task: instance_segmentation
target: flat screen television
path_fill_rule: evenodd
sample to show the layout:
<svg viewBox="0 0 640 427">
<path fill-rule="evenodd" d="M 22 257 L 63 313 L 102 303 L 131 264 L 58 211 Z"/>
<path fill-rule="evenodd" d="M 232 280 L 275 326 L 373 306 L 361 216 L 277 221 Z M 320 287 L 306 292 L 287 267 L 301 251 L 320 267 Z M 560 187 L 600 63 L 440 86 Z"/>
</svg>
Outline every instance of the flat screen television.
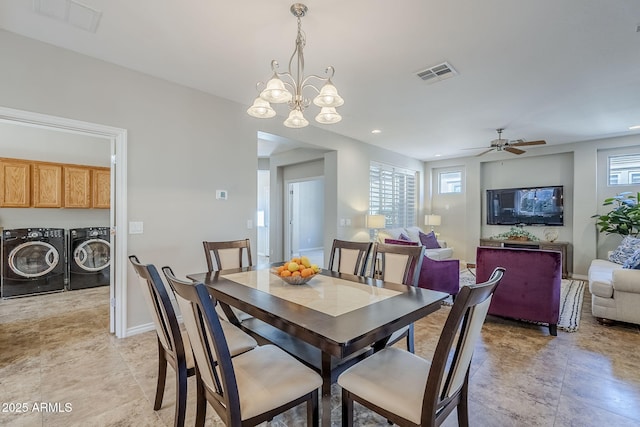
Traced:
<svg viewBox="0 0 640 427">
<path fill-rule="evenodd" d="M 559 226 L 564 225 L 563 208 L 563 186 L 550 186 L 546 187 L 499 189 L 486 190 L 487 210 L 487 225 L 513 225 L 517 224 Z"/>
</svg>

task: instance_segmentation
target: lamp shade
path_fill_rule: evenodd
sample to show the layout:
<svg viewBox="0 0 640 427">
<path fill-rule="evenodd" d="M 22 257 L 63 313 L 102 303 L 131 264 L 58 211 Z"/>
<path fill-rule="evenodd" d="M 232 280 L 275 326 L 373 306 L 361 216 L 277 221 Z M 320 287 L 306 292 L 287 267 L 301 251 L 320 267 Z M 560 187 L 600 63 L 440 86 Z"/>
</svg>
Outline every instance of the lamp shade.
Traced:
<svg viewBox="0 0 640 427">
<path fill-rule="evenodd" d="M 288 117 L 284 123 L 285 126 L 291 128 L 301 128 L 306 126 L 310 123 L 304 118 L 302 111 L 295 109 L 290 112 Z"/>
<path fill-rule="evenodd" d="M 366 227 L 370 229 L 380 229 L 385 228 L 386 223 L 386 219 L 384 215 L 367 215 L 366 218 Z"/>
<path fill-rule="evenodd" d="M 425 215 L 425 225 L 437 226 L 441 225 L 441 215 L 430 214 L 429 215 Z"/>
<path fill-rule="evenodd" d="M 253 105 L 246 111 L 250 116 L 258 118 L 268 118 L 275 117 L 276 113 L 267 101 L 259 97 L 257 97 L 254 101 Z"/>
<path fill-rule="evenodd" d="M 292 99 L 292 95 L 286 88 L 282 80 L 275 75 L 267 83 L 265 89 L 261 92 L 260 97 L 266 101 L 272 103 L 283 103 L 288 102 Z"/>
<path fill-rule="evenodd" d="M 336 123 L 342 120 L 342 117 L 339 115 L 334 107 L 322 107 L 320 113 L 315 117 L 316 121 L 322 124 L 331 124 Z"/>
<path fill-rule="evenodd" d="M 337 90 L 329 79 L 326 84 L 322 87 L 319 93 L 313 101 L 314 104 L 320 107 L 338 107 L 344 104 L 344 100 L 339 96 Z"/>
</svg>

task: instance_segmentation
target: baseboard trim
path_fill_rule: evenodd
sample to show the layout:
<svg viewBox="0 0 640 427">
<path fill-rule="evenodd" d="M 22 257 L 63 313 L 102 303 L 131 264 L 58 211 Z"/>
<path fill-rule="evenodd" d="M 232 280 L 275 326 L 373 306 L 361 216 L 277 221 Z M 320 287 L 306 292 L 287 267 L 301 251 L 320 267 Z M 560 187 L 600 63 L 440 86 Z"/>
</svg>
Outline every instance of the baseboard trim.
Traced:
<svg viewBox="0 0 640 427">
<path fill-rule="evenodd" d="M 140 325 L 129 328 L 127 328 L 126 333 L 126 337 L 128 337 L 146 332 L 150 331 L 155 330 L 155 326 L 153 322 L 148 323 Z"/>
</svg>

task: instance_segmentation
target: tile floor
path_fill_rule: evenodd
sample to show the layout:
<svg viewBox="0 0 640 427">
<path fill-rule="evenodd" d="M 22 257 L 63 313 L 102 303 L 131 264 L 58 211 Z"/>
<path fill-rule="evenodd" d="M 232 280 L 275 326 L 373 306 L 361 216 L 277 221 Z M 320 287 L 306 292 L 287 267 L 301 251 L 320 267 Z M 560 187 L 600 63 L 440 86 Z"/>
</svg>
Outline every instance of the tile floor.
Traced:
<svg viewBox="0 0 640 427">
<path fill-rule="evenodd" d="M 157 367 L 155 332 L 150 332 L 123 339 L 116 339 L 108 333 L 108 287 L 0 301 L 0 426 L 171 426 L 173 421 L 174 383 L 168 379 L 163 407 L 157 412 L 152 409 Z M 493 318 L 486 323 L 472 363 L 470 386 L 470 418 L 473 426 L 640 426 L 640 329 L 633 325 L 600 326 L 590 315 L 590 297 L 586 294 L 580 330 L 575 333 L 558 332 L 558 337 L 549 337 L 546 328 Z M 444 308 L 416 324 L 417 353 L 423 356 L 431 355 L 449 308 Z M 304 407 L 299 407 L 274 419 L 270 426 L 298 426 L 304 414 Z M 358 426 L 386 426 L 387 421 L 356 406 Z M 195 415 L 193 378 L 189 379 L 190 398 L 186 425 L 193 425 Z M 207 421 L 208 426 L 222 425 L 210 408 Z M 339 425 L 340 411 L 336 408 L 333 414 L 333 425 Z M 339 403 L 339 388 L 334 386 L 334 409 Z M 457 426 L 454 414 L 445 422 L 445 426 Z"/>
</svg>

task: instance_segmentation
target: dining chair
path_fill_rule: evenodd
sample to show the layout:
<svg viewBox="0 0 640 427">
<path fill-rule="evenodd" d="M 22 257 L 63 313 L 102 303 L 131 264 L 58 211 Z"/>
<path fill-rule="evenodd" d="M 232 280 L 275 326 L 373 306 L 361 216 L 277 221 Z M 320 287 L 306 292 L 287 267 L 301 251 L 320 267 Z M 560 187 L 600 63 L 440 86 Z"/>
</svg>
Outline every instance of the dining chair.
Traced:
<svg viewBox="0 0 640 427">
<path fill-rule="evenodd" d="M 403 284 L 413 286 L 417 286 L 425 249 L 423 245 L 411 246 L 379 243 L 375 243 L 373 247 L 373 261 L 371 269 L 370 276 L 375 278 L 379 278 L 385 281 Z M 413 323 L 394 332 L 390 337 L 386 346 L 390 346 L 406 337 L 407 343 L 407 350 L 414 353 L 414 326 Z"/>
<path fill-rule="evenodd" d="M 171 365 L 176 375 L 176 406 L 174 426 L 184 426 L 187 394 L 187 378 L 195 373 L 195 364 L 189 336 L 180 326 L 167 289 L 164 284 L 155 266 L 151 264 L 146 265 L 141 263 L 136 255 L 130 255 L 129 259 L 139 279 L 145 300 L 151 313 L 156 330 L 158 349 L 158 376 L 154 406 L 154 410 L 160 410 L 163 401 L 167 370 L 167 365 Z M 257 346 L 256 340 L 227 321 L 223 321 L 223 328 L 229 339 L 231 352 L 233 356 L 247 351 Z"/>
<path fill-rule="evenodd" d="M 166 266 L 163 271 L 175 293 L 193 347 L 197 370 L 198 401 L 196 419 L 196 426 L 204 425 L 207 401 L 227 426 L 253 426 L 269 420 L 281 413 L 302 403 L 306 403 L 307 415 L 307 425 L 315 426 L 319 425 L 318 391 L 323 379 L 315 372 L 275 345 L 260 346 L 231 359 L 228 344 L 213 302 L 204 284 L 178 280 Z"/>
<path fill-rule="evenodd" d="M 247 262 L 246 266 L 250 267 L 253 265 L 251 256 L 250 239 L 241 239 L 243 240 L 223 241 L 203 241 L 204 250 L 207 263 L 208 271 L 212 271 L 225 269 L 240 268 L 245 266 L 244 263 L 245 257 Z"/>
<path fill-rule="evenodd" d="M 388 422 L 403 426 L 439 426 L 453 410 L 457 407 L 458 426 L 468 427 L 468 392 L 469 370 L 474 348 L 479 336 L 494 292 L 503 276 L 505 269 L 498 266 L 486 283 L 464 286 L 455 300 L 442 331 L 432 360 L 428 361 L 407 351 L 396 348 L 386 348 L 348 369 L 338 377 L 338 383 L 342 388 L 342 426 L 353 426 L 353 403 L 357 402 L 387 418 Z"/>
<path fill-rule="evenodd" d="M 230 269 L 253 266 L 251 255 L 250 240 L 248 239 L 225 241 L 203 241 L 203 245 L 208 269 L 209 272 L 226 269 Z M 252 317 L 248 314 L 234 307 L 230 307 L 232 311 L 240 323 L 243 321 Z M 225 318 L 226 316 L 219 307 L 217 312 Z M 243 264 L 245 259 L 247 264 Z"/>
<path fill-rule="evenodd" d="M 140 283 L 144 298 L 151 314 L 156 330 L 158 350 L 158 374 L 155 398 L 153 409 L 158 410 L 162 407 L 167 371 L 167 364 L 171 365 L 176 375 L 176 404 L 174 420 L 174 426 L 179 427 L 184 426 L 186 408 L 187 392 L 187 377 L 195 374 L 195 364 L 187 334 L 182 333 L 168 293 L 155 266 L 141 264 L 136 255 L 130 255 L 129 259 L 134 268 Z"/>
<path fill-rule="evenodd" d="M 370 256 L 373 242 L 357 242 L 334 239 L 333 242 L 328 267 L 329 270 L 349 274 L 361 276 L 366 275 L 369 257 Z"/>
</svg>

